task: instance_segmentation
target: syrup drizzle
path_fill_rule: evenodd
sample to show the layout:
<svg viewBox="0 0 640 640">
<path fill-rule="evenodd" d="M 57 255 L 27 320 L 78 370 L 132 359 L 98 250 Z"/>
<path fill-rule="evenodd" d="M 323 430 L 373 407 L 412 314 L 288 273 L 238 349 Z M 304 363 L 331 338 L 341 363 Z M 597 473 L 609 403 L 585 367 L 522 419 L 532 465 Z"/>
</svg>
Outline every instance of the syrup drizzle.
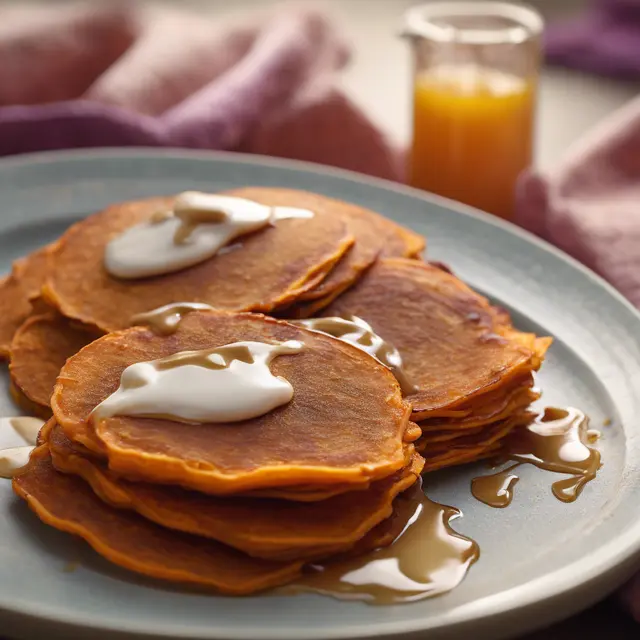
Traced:
<svg viewBox="0 0 640 640">
<path fill-rule="evenodd" d="M 512 473 L 519 465 L 519 463 L 506 469 L 490 475 L 477 477 L 472 480 L 472 493 L 477 499 L 494 508 L 503 508 L 508 506 L 511 502 L 513 498 L 513 490 L 520 477 Z"/>
<path fill-rule="evenodd" d="M 391 545 L 363 555 L 311 567 L 309 572 L 294 584 L 281 588 L 280 593 L 316 593 L 347 600 L 359 600 L 372 604 L 396 604 L 421 600 L 445 593 L 456 587 L 465 577 L 470 567 L 479 557 L 479 546 L 472 540 L 456 532 L 451 526 L 451 522 L 462 515 L 458 509 L 433 502 L 423 492 L 418 482 L 414 487 L 398 497 L 395 506 L 394 525 L 402 528 Z"/>
<path fill-rule="evenodd" d="M 391 370 L 400 385 L 404 395 L 415 393 L 416 389 L 405 372 L 401 355 L 397 349 L 378 335 L 368 323 L 358 316 L 351 315 L 343 317 L 323 317 L 291 322 L 311 330 L 330 335 L 354 345 L 367 353 Z"/>
<path fill-rule="evenodd" d="M 130 321 L 130 326 L 143 325 L 148 325 L 156 334 L 163 335 L 169 335 L 176 332 L 183 318 L 194 311 L 213 310 L 213 307 L 207 304 L 194 302 L 178 302 L 165 305 L 147 312 L 134 315 Z"/>
<path fill-rule="evenodd" d="M 536 420 L 526 427 L 514 430 L 505 439 L 500 459 L 517 463 L 491 475 L 474 478 L 471 484 L 471 491 L 475 498 L 492 507 L 501 508 L 509 505 L 513 497 L 513 488 L 519 478 L 512 472 L 522 464 L 531 464 L 543 470 L 564 474 L 570 476 L 551 483 L 552 494 L 561 502 L 572 502 L 576 500 L 588 482 L 594 479 L 601 465 L 601 456 L 599 451 L 591 446 L 600 436 L 599 432 L 588 429 L 589 420 L 585 414 L 574 408 L 561 409 L 548 407 Z"/>
</svg>

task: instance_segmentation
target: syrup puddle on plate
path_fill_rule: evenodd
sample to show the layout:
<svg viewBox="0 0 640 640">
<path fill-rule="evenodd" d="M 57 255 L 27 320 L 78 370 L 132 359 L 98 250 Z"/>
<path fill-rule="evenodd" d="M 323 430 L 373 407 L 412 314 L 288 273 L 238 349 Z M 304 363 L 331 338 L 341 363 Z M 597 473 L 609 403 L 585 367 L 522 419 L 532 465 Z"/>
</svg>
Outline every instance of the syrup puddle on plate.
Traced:
<svg viewBox="0 0 640 640">
<path fill-rule="evenodd" d="M 526 427 L 513 430 L 506 438 L 500 456 L 502 462 L 513 462 L 510 466 L 493 474 L 474 478 L 471 484 L 471 491 L 475 498 L 491 507 L 505 508 L 512 502 L 514 486 L 520 478 L 513 472 L 521 465 L 530 464 L 547 471 L 569 475 L 551 484 L 552 494 L 561 502 L 572 502 L 576 500 L 587 483 L 594 479 L 601 465 L 600 451 L 591 446 L 600 436 L 599 432 L 588 429 L 589 418 L 576 408 L 561 409 L 548 407 L 536 420 Z"/>
<path fill-rule="evenodd" d="M 462 515 L 458 509 L 434 502 L 424 495 L 420 482 L 396 499 L 394 518 L 406 523 L 392 544 L 361 556 L 310 567 L 309 572 L 296 582 L 276 590 L 280 594 L 316 593 L 347 600 L 360 600 L 372 604 L 397 604 L 415 601 L 436 596 L 452 590 L 462 582 L 470 567 L 479 557 L 479 547 L 474 541 L 454 531 L 450 523 Z"/>
</svg>

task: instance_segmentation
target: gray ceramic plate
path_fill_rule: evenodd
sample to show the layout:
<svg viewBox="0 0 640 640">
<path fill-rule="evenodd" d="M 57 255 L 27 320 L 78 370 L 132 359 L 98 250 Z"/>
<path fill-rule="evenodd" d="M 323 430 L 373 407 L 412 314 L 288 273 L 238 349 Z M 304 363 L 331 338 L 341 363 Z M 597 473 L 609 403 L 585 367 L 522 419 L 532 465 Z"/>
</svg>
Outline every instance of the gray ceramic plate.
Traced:
<svg viewBox="0 0 640 640">
<path fill-rule="evenodd" d="M 408 605 L 376 607 L 315 596 L 228 598 L 186 593 L 177 588 L 141 579 L 102 560 L 82 543 L 43 525 L 12 496 L 9 483 L 0 480 L 0 634 L 19 637 L 106 638 L 132 636 L 221 639 L 364 638 L 495 638 L 515 635 L 573 613 L 608 593 L 639 567 L 640 533 L 640 317 L 615 291 L 571 259 L 510 225 L 407 188 L 346 173 L 300 164 L 232 155 L 116 150 L 108 151 L 33 155 L 0 162 L 0 243 L 2 272 L 8 270 L 12 260 L 57 237 L 70 223 L 115 201 L 176 192 L 187 189 L 215 190 L 246 185 L 270 185 L 312 190 L 370 207 L 428 236 L 430 257 L 448 262 L 461 277 L 511 311 L 519 328 L 553 335 L 556 341 L 538 379 L 547 405 L 574 405 L 588 412 L 596 428 L 609 418 L 601 443 L 605 467 L 575 504 L 562 504 L 551 497 L 549 474 L 526 468 L 510 508 L 496 511 L 473 500 L 468 489 L 473 468 L 453 470 L 426 478 L 427 492 L 437 500 L 461 507 L 465 515 L 455 526 L 478 541 L 483 554 L 462 585 L 447 596 Z M 15 414 L 2 379 L 1 414 Z M 75 572 L 64 571 L 69 562 L 79 563 Z"/>
</svg>

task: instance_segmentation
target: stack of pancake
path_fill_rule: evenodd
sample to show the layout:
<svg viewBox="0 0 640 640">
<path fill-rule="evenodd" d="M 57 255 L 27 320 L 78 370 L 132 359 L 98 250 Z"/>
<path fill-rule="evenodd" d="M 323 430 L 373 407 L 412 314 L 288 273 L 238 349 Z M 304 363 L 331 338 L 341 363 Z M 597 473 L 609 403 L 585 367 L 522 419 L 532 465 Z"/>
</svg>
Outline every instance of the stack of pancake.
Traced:
<svg viewBox="0 0 640 640">
<path fill-rule="evenodd" d="M 415 388 L 406 397 L 412 405 L 412 420 L 418 423 L 424 433 L 416 446 L 426 458 L 425 472 L 476 460 L 493 455 L 499 450 L 500 442 L 513 428 L 529 423 L 533 416 L 528 407 L 539 395 L 533 388 L 533 374 L 540 366 L 551 340 L 515 330 L 506 312 L 491 305 L 452 274 L 439 266 L 405 259 L 388 258 L 379 260 L 354 286 L 322 311 L 324 316 L 356 316 L 365 320 L 375 332 L 396 348 L 402 357 L 405 375 Z"/>
<path fill-rule="evenodd" d="M 318 333 L 257 314 L 204 311 L 187 315 L 173 335 L 160 336 L 141 326 L 103 336 L 70 358 L 62 369 L 52 401 L 54 415 L 40 434 L 40 444 L 27 467 L 13 480 L 15 489 L 46 523 L 85 538 L 98 552 L 117 564 L 157 578 L 205 585 L 225 593 L 242 594 L 288 582 L 300 574 L 303 565 L 347 553 L 360 553 L 389 542 L 395 497 L 417 481 L 424 463 L 412 444 L 420 432 L 408 421 L 411 411 L 390 371 L 357 348 Z M 294 339 L 305 345 L 298 354 L 278 356 L 271 364 L 272 373 L 289 381 L 294 388 L 294 400 L 259 417 L 237 423 L 193 424 L 162 418 L 122 416 L 88 419 L 92 409 L 118 388 L 123 369 L 136 362 L 154 360 L 178 352 L 209 348 L 247 340 L 279 344 Z"/>
<path fill-rule="evenodd" d="M 227 193 L 268 205 L 312 210 L 314 217 L 285 219 L 239 239 L 213 257 L 188 268 L 153 277 L 123 280 L 111 276 L 103 265 L 106 244 L 128 228 L 172 207 L 173 197 L 118 204 L 73 225 L 57 242 L 16 264 L 11 275 L 0 283 L 0 354 L 10 357 L 11 394 L 29 412 L 50 419 L 27 469 L 14 480 L 15 489 L 48 524 L 80 535 L 113 562 L 153 576 L 208 585 L 226 593 L 247 593 L 292 580 L 307 563 L 390 544 L 399 525 L 392 516 L 394 498 L 414 483 L 419 473 L 468 462 L 499 453 L 501 440 L 512 430 L 531 421 L 530 404 L 538 397 L 532 382 L 551 340 L 515 330 L 507 313 L 491 305 L 441 265 L 422 261 L 423 238 L 371 211 L 318 195 L 288 190 L 251 187 Z M 289 404 L 241 425 L 194 425 L 152 418 L 113 417 L 93 423 L 88 414 L 116 388 L 126 366 L 186 350 L 209 348 L 243 340 L 276 341 L 302 339 L 304 352 L 275 358 L 271 369 L 292 383 L 295 397 Z M 402 360 L 404 397 L 390 370 L 355 346 L 285 321 L 320 316 L 360 319 L 397 351 Z M 217 310 L 189 312 L 167 336 L 135 323 L 136 315 L 176 302 L 203 303 Z"/>
</svg>

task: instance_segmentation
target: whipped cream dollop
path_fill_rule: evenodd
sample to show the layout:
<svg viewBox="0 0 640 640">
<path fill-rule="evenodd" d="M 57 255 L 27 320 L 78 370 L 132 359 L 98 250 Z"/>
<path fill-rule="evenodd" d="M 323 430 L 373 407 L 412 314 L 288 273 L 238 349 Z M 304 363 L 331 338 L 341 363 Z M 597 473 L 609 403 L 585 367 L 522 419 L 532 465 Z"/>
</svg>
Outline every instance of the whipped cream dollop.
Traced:
<svg viewBox="0 0 640 640">
<path fill-rule="evenodd" d="M 294 392 L 291 384 L 286 379 L 272 374 L 269 366 L 274 357 L 299 353 L 303 348 L 303 343 L 292 340 L 277 344 L 247 341 L 199 351 L 183 351 L 157 360 L 130 365 L 122 373 L 119 388 L 94 409 L 91 416 L 94 421 L 117 415 L 159 417 L 179 422 L 196 423 L 236 422 L 261 416 L 291 401 Z"/>
<path fill-rule="evenodd" d="M 160 211 L 149 220 L 131 227 L 111 240 L 105 248 L 104 265 L 109 274 L 119 278 L 132 279 L 160 275 L 180 270 L 202 262 L 214 256 L 234 239 L 274 224 L 279 220 L 290 218 L 312 218 L 314 214 L 310 210 L 288 207 L 270 207 L 248 199 L 231 196 L 189 191 L 177 196 L 171 211 Z"/>
</svg>

